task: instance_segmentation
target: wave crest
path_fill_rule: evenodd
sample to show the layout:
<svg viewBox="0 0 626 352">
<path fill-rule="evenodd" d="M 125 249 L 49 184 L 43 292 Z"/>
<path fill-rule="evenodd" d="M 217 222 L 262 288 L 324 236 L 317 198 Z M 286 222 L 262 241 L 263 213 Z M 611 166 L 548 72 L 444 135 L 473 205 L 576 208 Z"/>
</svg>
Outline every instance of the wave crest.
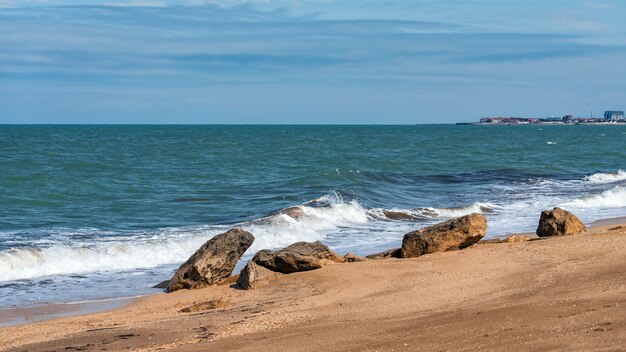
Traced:
<svg viewBox="0 0 626 352">
<path fill-rule="evenodd" d="M 10 281 L 56 275 L 89 273 L 107 271 L 121 271 L 142 268 L 149 268 L 161 265 L 182 262 L 208 239 L 215 235 L 214 230 L 206 233 L 199 234 L 184 238 L 175 238 L 137 242 L 128 241 L 77 246 L 58 245 L 45 248 L 14 248 L 0 253 L 0 281 Z"/>
<path fill-rule="evenodd" d="M 203 226 L 192 228 L 165 229 L 147 237 L 145 233 L 128 236 L 125 240 L 106 240 L 78 243 L 69 246 L 62 239 L 43 248 L 15 248 L 0 252 L 0 281 L 10 281 L 35 278 L 54 275 L 66 275 L 113 271 L 123 271 L 177 264 L 185 260 L 206 241 L 225 230 L 227 226 Z M 386 221 L 403 220 L 430 223 L 435 219 L 457 217 L 473 213 L 495 212 L 499 207 L 489 203 L 475 203 L 461 208 L 367 209 L 355 200 L 347 200 L 337 193 L 332 193 L 305 203 L 284 209 L 273 215 L 245 223 L 235 224 L 254 234 L 255 240 L 245 256 L 260 250 L 276 248 L 300 241 L 310 241 L 323 240 L 326 236 L 344 228 L 358 228 L 372 221 Z"/>
<path fill-rule="evenodd" d="M 442 218 L 452 218 L 459 217 L 475 213 L 488 213 L 500 210 L 502 208 L 492 203 L 485 203 L 477 202 L 467 206 L 456 208 L 434 208 L 430 207 L 407 209 L 400 209 L 394 208 L 390 209 L 378 208 L 369 210 L 368 214 L 376 219 L 399 220 L 418 220 Z"/>
<path fill-rule="evenodd" d="M 592 183 L 596 183 L 601 184 L 617 182 L 626 180 L 626 171 L 620 169 L 614 173 L 598 173 L 585 177 L 584 180 Z"/>
<path fill-rule="evenodd" d="M 564 203 L 564 207 L 569 207 L 583 209 L 602 209 L 626 207 L 626 187 L 620 186 L 602 192 L 602 193 L 584 197 Z"/>
</svg>

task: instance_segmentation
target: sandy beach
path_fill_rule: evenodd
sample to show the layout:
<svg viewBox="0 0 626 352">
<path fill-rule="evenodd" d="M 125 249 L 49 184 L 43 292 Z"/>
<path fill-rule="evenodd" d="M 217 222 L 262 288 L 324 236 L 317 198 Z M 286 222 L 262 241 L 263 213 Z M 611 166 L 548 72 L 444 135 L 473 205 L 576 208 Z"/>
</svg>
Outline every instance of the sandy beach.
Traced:
<svg viewBox="0 0 626 352">
<path fill-rule="evenodd" d="M 402 351 L 626 351 L 626 65 L 625 0 L 513 1 L 189 0 L 0 0 L 0 215 L 0 351 L 126 351 L 385 352 Z"/>
<path fill-rule="evenodd" d="M 615 224 L 593 227 L 587 234 L 516 243 L 493 243 L 479 244 L 462 251 L 430 254 L 414 259 L 394 259 L 330 265 L 319 270 L 285 275 L 263 289 L 246 291 L 238 289 L 228 283 L 204 289 L 146 296 L 123 308 L 97 313 L 0 328 L 0 348 L 4 350 L 27 351 L 83 350 L 184 351 L 210 350 L 217 351 L 393 351 L 558 350 L 581 351 L 622 351 L 626 343 L 626 224 Z"/>
</svg>

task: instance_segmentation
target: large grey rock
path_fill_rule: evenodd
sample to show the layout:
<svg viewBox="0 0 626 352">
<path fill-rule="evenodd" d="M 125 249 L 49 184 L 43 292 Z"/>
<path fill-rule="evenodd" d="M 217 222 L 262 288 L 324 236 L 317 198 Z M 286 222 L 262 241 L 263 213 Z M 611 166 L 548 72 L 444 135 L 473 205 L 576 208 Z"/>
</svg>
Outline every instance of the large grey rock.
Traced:
<svg viewBox="0 0 626 352">
<path fill-rule="evenodd" d="M 270 270 L 287 274 L 295 272 L 318 269 L 329 263 L 338 262 L 342 262 L 343 258 L 329 248 L 318 241 L 313 243 L 299 242 L 277 251 L 264 250 L 260 251 L 253 257 L 252 261 Z"/>
<path fill-rule="evenodd" d="M 282 275 L 281 273 L 272 271 L 264 267 L 259 265 L 252 261 L 249 261 L 242 271 L 240 273 L 237 281 L 237 285 L 241 288 L 246 290 L 253 289 L 258 289 L 268 285 L 278 277 Z"/>
<path fill-rule="evenodd" d="M 428 227 L 406 234 L 403 239 L 401 251 L 401 258 L 407 258 L 416 257 L 430 253 L 457 250 L 465 248 L 478 242 L 481 238 L 485 236 L 487 228 L 487 220 L 483 215 L 475 213 Z"/>
<path fill-rule="evenodd" d="M 168 292 L 172 292 L 181 289 L 193 289 L 213 285 L 228 278 L 231 274 L 237 262 L 254 241 L 254 236 L 248 232 L 238 228 L 234 228 L 209 240 L 199 249 L 184 263 L 180 267 L 170 281 Z"/>
<path fill-rule="evenodd" d="M 550 211 L 542 211 L 538 227 L 535 233 L 540 237 L 558 236 L 569 235 L 576 235 L 586 231 L 586 226 L 572 213 L 557 207 Z"/>
</svg>

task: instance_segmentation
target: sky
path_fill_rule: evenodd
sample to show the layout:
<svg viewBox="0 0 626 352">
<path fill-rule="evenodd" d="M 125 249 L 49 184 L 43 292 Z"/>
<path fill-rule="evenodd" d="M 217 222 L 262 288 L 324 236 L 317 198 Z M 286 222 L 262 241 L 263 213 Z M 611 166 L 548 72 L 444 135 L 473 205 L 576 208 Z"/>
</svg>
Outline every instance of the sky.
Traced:
<svg viewBox="0 0 626 352">
<path fill-rule="evenodd" d="M 557 115 L 600 116 L 604 110 L 626 110 L 626 1 L 620 0 L 297 0 L 0 0 L 0 123 L 90 123 L 395 124 L 472 122 L 484 116 L 514 116 L 541 117 Z"/>
</svg>

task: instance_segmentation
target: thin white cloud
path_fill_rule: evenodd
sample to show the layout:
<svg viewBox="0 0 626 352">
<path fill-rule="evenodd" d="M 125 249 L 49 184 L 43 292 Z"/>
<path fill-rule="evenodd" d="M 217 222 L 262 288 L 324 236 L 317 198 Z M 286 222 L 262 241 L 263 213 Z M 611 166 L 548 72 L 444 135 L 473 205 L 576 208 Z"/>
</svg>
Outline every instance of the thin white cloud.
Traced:
<svg viewBox="0 0 626 352">
<path fill-rule="evenodd" d="M 496 0 L 472 1 L 474 8 L 457 1 L 418 2 L 425 8 L 404 8 L 394 17 L 397 7 L 369 9 L 339 1 L 321 6 L 333 15 L 303 16 L 317 7 L 298 12 L 291 8 L 276 10 L 275 1 L 254 6 L 219 6 L 202 2 L 193 7 L 180 6 L 160 7 L 174 2 L 153 0 L 107 0 L 108 8 L 88 6 L 74 7 L 27 6 L 21 9 L 2 9 L 0 25 L 0 92 L 0 106 L 7 111 L 24 111 L 33 106 L 41 106 L 42 111 L 60 114 L 79 100 L 88 113 L 125 115 L 128 105 L 111 103 L 110 97 L 85 92 L 110 91 L 128 101 L 161 100 L 171 102 L 170 106 L 150 112 L 177 117 L 178 111 L 193 113 L 188 106 L 179 103 L 186 92 L 193 92 L 198 114 L 210 112 L 227 117 L 252 113 L 286 117 L 309 113 L 329 116 L 358 113 L 371 117 L 374 112 L 401 111 L 409 115 L 420 109 L 426 112 L 441 111 L 442 106 L 448 107 L 451 115 L 481 112 L 487 100 L 494 109 L 507 105 L 523 109 L 530 105 L 519 101 L 520 94 L 545 107 L 559 100 L 585 105 L 592 96 L 626 97 L 619 86 L 626 74 L 622 58 L 626 49 L 605 38 L 616 40 L 616 31 L 605 35 L 602 28 L 590 35 L 588 29 L 564 30 L 557 21 L 535 16 L 538 8 L 526 9 L 507 24 L 509 8 L 483 6 Z M 216 101 L 223 101 L 241 111 L 213 110 Z M 542 16 L 551 17 L 570 7 L 553 5 Z M 76 93 L 64 93 L 63 87 L 76 87 Z M 600 80 L 596 77 L 613 77 L 614 81 Z M 249 97 L 259 97 L 252 107 Z M 12 1 L 0 0 L 8 8 Z M 460 9 L 449 7 L 452 2 Z M 567 15 L 576 18 L 578 12 Z"/>
<path fill-rule="evenodd" d="M 168 6 L 167 2 L 163 1 L 147 0 L 132 0 L 134 1 L 122 2 L 114 2 L 106 3 L 105 5 L 109 6 L 126 7 L 164 7 Z"/>
</svg>

